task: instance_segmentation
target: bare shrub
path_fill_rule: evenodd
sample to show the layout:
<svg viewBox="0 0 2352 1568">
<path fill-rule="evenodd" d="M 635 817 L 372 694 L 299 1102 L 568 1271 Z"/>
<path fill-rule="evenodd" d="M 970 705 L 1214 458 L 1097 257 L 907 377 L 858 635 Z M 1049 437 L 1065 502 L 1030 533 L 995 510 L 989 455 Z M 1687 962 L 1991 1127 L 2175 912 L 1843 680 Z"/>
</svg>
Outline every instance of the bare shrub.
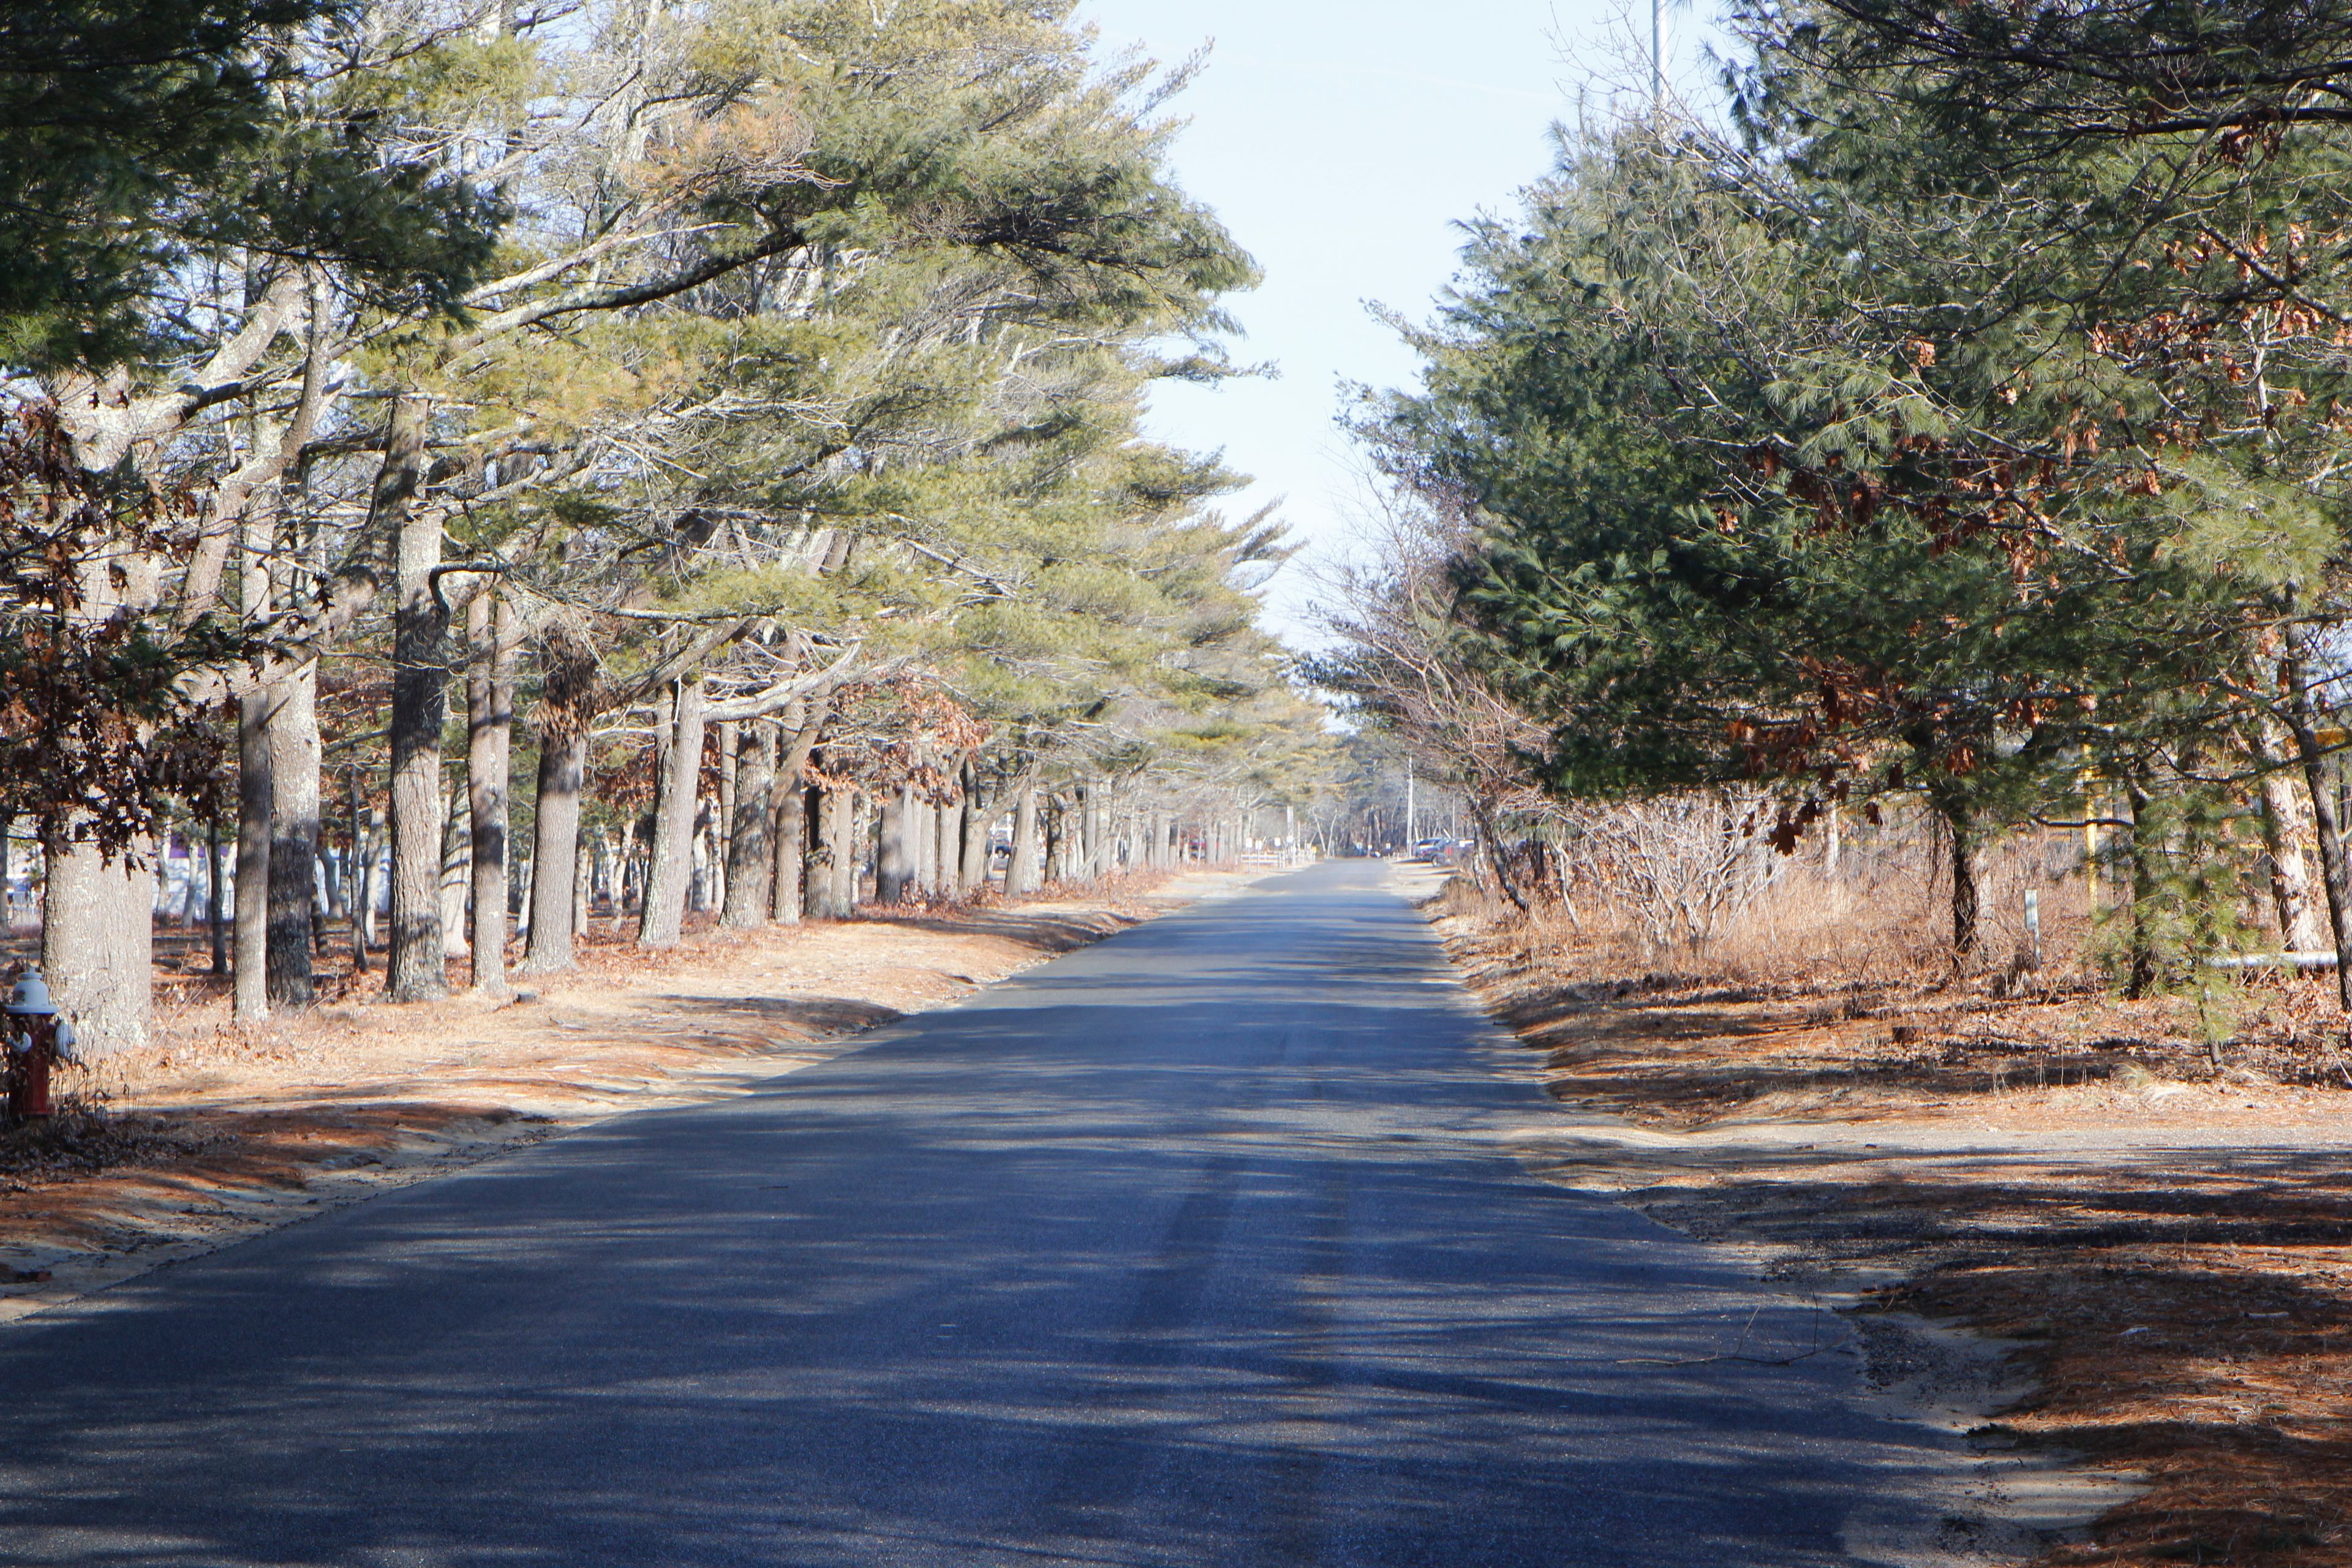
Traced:
<svg viewBox="0 0 2352 1568">
<path fill-rule="evenodd" d="M 1979 975 L 2005 988 L 2067 984 L 2087 974 L 2099 890 L 2075 838 L 2032 828 L 1984 846 L 1978 858 L 1981 912 L 1978 951 L 1961 963 L 1950 948 L 1950 861 L 1942 824 L 1926 811 L 1886 810 L 1877 824 L 1824 817 L 1784 855 L 1769 841 L 1778 805 L 1759 791 L 1699 793 L 1561 813 L 1564 906 L 1553 916 L 1538 907 L 1530 923 L 1558 925 L 1553 944 L 1583 946 L 1605 967 L 1635 974 L 1674 970 L 1740 984 L 1877 988 Z M 2032 890 L 2038 911 L 2039 942 L 2028 933 L 2025 894 Z"/>
<path fill-rule="evenodd" d="M 1699 951 L 1746 907 L 1770 873 L 1759 851 L 1766 847 L 1753 829 L 1761 797 L 1741 793 L 1708 791 L 1588 810 L 1573 815 L 1564 855 L 1571 897 L 1612 904 L 1658 954 Z"/>
</svg>

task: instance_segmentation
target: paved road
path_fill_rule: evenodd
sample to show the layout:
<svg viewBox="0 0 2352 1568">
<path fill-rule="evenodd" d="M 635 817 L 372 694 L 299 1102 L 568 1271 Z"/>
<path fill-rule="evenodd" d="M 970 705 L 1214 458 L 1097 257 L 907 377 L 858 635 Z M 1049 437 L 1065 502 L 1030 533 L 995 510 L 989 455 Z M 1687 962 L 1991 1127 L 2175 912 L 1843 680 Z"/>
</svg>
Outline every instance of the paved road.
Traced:
<svg viewBox="0 0 2352 1568">
<path fill-rule="evenodd" d="M 1885 1514 L 1943 1462 L 1924 1436 L 1857 1412 L 1843 1351 L 1787 1366 L 1645 1363 L 1808 1340 L 1812 1318 L 1759 1297 L 1729 1263 L 1612 1205 L 1530 1181 L 1496 1136 L 1543 1115 L 1538 1094 L 1495 1051 L 1419 920 L 1363 866 L 1330 865 L 1158 921 L 725 1104 L 639 1114 L 145 1277 L 85 1310 L 0 1337 L 0 1562 L 134 1564 L 1117 1565 L 1746 1568 L 1849 1562 L 1840 1534 L 1857 1510 Z"/>
</svg>

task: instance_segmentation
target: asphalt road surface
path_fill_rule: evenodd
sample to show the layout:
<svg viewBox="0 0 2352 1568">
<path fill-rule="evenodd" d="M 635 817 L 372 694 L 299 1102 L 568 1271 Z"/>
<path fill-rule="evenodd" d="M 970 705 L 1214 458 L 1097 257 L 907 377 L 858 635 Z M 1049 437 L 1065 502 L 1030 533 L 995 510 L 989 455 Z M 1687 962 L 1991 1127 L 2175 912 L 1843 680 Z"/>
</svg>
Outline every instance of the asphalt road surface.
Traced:
<svg viewBox="0 0 2352 1568">
<path fill-rule="evenodd" d="M 1842 1326 L 1748 1284 L 1737 1264 L 1608 1203 L 1532 1180 L 1501 1139 L 1549 1112 L 1454 983 L 1424 924 L 1360 862 L 1319 867 L 1160 919 L 721 1104 L 636 1114 L 164 1269 L 0 1337 L 0 1563 L 126 1564 L 1118 1565 L 1744 1568 L 1851 1563 L 1849 1526 L 1909 1508 L 1952 1462 L 1927 1434 L 1865 1411 Z M 1830 1345 L 1788 1366 L 1715 1358 Z"/>
</svg>

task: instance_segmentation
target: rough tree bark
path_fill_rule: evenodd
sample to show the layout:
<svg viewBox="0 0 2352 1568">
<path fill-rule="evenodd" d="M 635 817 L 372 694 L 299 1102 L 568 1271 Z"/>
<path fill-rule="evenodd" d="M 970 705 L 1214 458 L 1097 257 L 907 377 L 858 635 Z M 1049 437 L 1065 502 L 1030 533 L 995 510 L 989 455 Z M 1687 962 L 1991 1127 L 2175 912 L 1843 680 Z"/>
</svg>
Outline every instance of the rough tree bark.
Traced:
<svg viewBox="0 0 2352 1568">
<path fill-rule="evenodd" d="M 239 757 L 236 874 L 235 884 L 233 1012 L 240 1022 L 266 1018 L 268 1007 L 267 982 L 272 784 L 268 709 L 278 694 L 275 688 L 264 687 L 245 693 L 239 700 Z"/>
<path fill-rule="evenodd" d="M 1979 837 L 1970 811 L 1961 803 L 1948 801 L 1938 806 L 1949 831 L 1952 889 L 1951 913 L 1954 952 L 1963 959 L 1973 952 L 1978 942 L 1980 910 L 1980 874 L 1978 863 Z"/>
<path fill-rule="evenodd" d="M 2270 724 L 2249 728 L 2248 743 L 2255 758 L 2265 765 L 2261 777 L 2261 827 L 2271 868 L 2271 883 L 2283 945 L 2290 952 L 2324 951 L 2328 933 L 2305 847 L 2312 817 L 2282 758 L 2291 742 Z"/>
<path fill-rule="evenodd" d="M 1048 795 L 1043 802 L 1044 820 L 1044 847 L 1042 878 L 1045 884 L 1059 883 L 1067 878 L 1071 812 L 1067 804 L 1058 796 Z"/>
<path fill-rule="evenodd" d="M 2311 805 L 2326 899 L 2330 931 L 2337 958 L 2336 971 L 2340 1004 L 2352 1013 L 2352 865 L 2347 865 L 2344 842 L 2326 766 L 2326 750 L 2318 734 L 2318 717 L 2310 685 L 2300 630 L 2289 627 L 2281 671 L 2287 696 L 2286 720 L 2293 733 Z"/>
<path fill-rule="evenodd" d="M 230 973 L 226 925 L 226 854 L 220 820 L 216 813 L 206 823 L 206 845 L 208 868 L 207 916 L 210 942 L 210 972 L 215 976 L 225 976 Z M 5 923 L 5 831 L 0 828 L 0 923 Z"/>
<path fill-rule="evenodd" d="M 843 851 L 832 866 L 835 904 L 843 919 L 853 916 L 863 901 L 864 868 L 873 838 L 872 805 L 867 797 L 854 790 L 844 791 L 835 807 L 840 818 L 839 837 Z"/>
<path fill-rule="evenodd" d="M 271 790 L 267 864 L 267 988 L 271 1005 L 304 1009 L 314 1001 L 312 916 L 321 813 L 320 745 L 317 714 L 317 664 L 314 659 L 269 689 L 267 724 Z"/>
<path fill-rule="evenodd" d="M 468 605 L 467 629 L 469 661 L 467 687 L 468 745 L 467 763 L 471 860 L 471 908 L 469 937 L 473 990 L 486 996 L 501 997 L 509 994 L 504 959 L 508 937 L 509 805 L 514 668 L 512 610 L 505 595 L 487 586 Z"/>
<path fill-rule="evenodd" d="M 936 865 L 938 891 L 945 897 L 953 898 L 962 891 L 962 845 L 963 825 L 968 801 L 961 796 L 954 801 L 941 804 L 937 812 Z"/>
<path fill-rule="evenodd" d="M 978 767 L 968 762 L 963 771 L 964 806 L 961 816 L 959 880 L 965 891 L 977 892 L 985 889 L 990 866 L 992 836 L 995 815 L 993 800 L 983 795 Z"/>
<path fill-rule="evenodd" d="M 470 834 L 467 819 L 453 792 L 443 796 L 438 807 L 442 827 L 439 891 L 445 959 L 467 958 L 471 951 L 467 936 L 470 865 Z M 442 782 L 446 791 L 451 783 L 445 771 Z"/>
<path fill-rule="evenodd" d="M 805 913 L 804 878 L 809 850 L 810 791 L 796 774 L 775 789 L 775 806 L 772 827 L 772 866 L 770 885 L 770 914 L 778 924 L 800 925 Z"/>
<path fill-rule="evenodd" d="M 572 889 L 572 916 L 570 928 L 572 932 L 585 932 L 590 916 L 593 889 L 593 868 L 590 857 L 577 853 L 577 834 L 575 826 L 574 834 L 573 876 Z M 534 852 L 534 870 L 538 864 Z M 536 899 L 536 883 L 534 879 L 534 899 Z"/>
<path fill-rule="evenodd" d="M 138 837 L 110 861 L 73 821 L 45 823 L 43 836 L 47 865 L 41 964 L 60 1010 L 73 1022 L 87 1055 L 100 1056 L 144 1047 L 152 1020 L 153 877 L 151 842 Z M 72 613 L 92 625 L 104 624 L 118 609 L 144 610 L 153 604 L 153 562 L 135 550 L 107 550 L 76 562 L 79 599 Z"/>
<path fill-rule="evenodd" d="M 441 736 L 446 714 L 446 614 L 436 597 L 433 572 L 441 563 L 442 529 L 438 516 L 420 516 L 416 501 L 423 473 L 428 404 L 413 392 L 394 397 L 387 422 L 384 456 L 371 500 L 371 527 L 386 527 L 393 542 L 396 595 L 390 748 L 391 915 L 384 998 L 398 1003 L 437 999 L 448 994 L 440 885 L 442 864 Z"/>
<path fill-rule="evenodd" d="M 257 1021 L 267 1016 L 268 1003 L 269 854 L 273 809 L 271 709 L 282 695 L 277 684 L 266 684 L 243 693 L 238 700 L 238 778 L 234 946 L 233 1015 L 239 1021 Z M 274 540 L 274 511 L 265 501 L 257 500 L 245 516 L 240 587 L 244 619 L 257 625 L 270 614 L 275 598 L 269 555 Z"/>
<path fill-rule="evenodd" d="M 2156 891 L 2154 861 L 2148 838 L 2147 810 L 2153 800 L 2149 793 L 2137 779 L 2127 776 L 2122 781 L 2132 818 L 2129 854 L 2132 874 L 2131 930 L 2126 997 L 2137 1000 L 2146 995 L 2157 979 L 2157 952 L 2147 921 Z"/>
<path fill-rule="evenodd" d="M 1038 800 L 1034 775 L 1024 774 L 1015 786 L 1014 825 L 1005 876 L 1005 890 L 1008 897 L 1024 895 L 1034 890 L 1038 851 Z"/>
<path fill-rule="evenodd" d="M 72 1020 L 84 1055 L 94 1058 L 142 1048 L 148 1042 L 152 1011 L 152 910 L 154 888 L 150 842 L 132 842 L 125 855 L 109 862 L 94 844 L 69 839 L 60 833 L 47 840 L 41 968 L 63 1012 Z"/>
<path fill-rule="evenodd" d="M 368 847 L 359 872 L 360 900 L 358 917 L 360 924 L 358 942 L 362 952 L 371 952 L 380 945 L 379 915 L 380 894 L 384 887 L 383 878 L 388 874 L 388 818 L 383 811 L 370 810 L 367 815 Z"/>
<path fill-rule="evenodd" d="M 1075 880 L 1091 884 L 1102 872 L 1102 831 L 1100 817 L 1100 784 L 1089 779 L 1076 786 L 1076 827 L 1071 850 L 1065 852 L 1069 862 L 1065 874 Z"/>
<path fill-rule="evenodd" d="M 350 885 L 347 897 L 353 955 L 353 973 L 366 973 L 369 963 L 367 944 L 370 856 L 372 852 L 357 765 L 352 765 L 346 771 L 347 814 L 350 846 L 346 872 Z"/>
<path fill-rule="evenodd" d="M 709 889 L 706 906 L 724 911 L 734 828 L 742 731 L 740 721 L 728 720 L 718 722 L 719 785 L 716 810 L 712 822 L 709 877 L 715 885 Z"/>
<path fill-rule="evenodd" d="M 641 948 L 665 948 L 676 945 L 681 934 L 692 869 L 692 839 L 696 826 L 704 734 L 704 686 L 699 675 L 680 678 L 672 684 L 668 748 L 657 789 L 656 822 L 637 942 Z"/>
<path fill-rule="evenodd" d="M 838 918 L 844 912 L 836 907 L 834 897 L 835 884 L 833 870 L 835 858 L 845 851 L 839 840 L 833 790 L 811 788 L 806 792 L 804 834 L 809 848 L 803 866 L 804 889 L 803 908 L 808 918 L 824 920 Z"/>
<path fill-rule="evenodd" d="M 2267 773 L 2263 780 L 2263 829 L 2272 868 L 2273 891 L 2284 942 L 2291 952 L 2324 950 L 2327 936 L 2320 899 L 2315 895 L 2312 872 L 2303 842 L 2309 829 L 2310 815 L 2290 780 L 2282 773 Z"/>
<path fill-rule="evenodd" d="M 908 796 L 908 813 L 902 826 L 913 884 L 926 894 L 935 893 L 939 889 L 937 855 L 939 806 L 917 791 Z"/>
<path fill-rule="evenodd" d="M 811 858 L 806 876 L 806 902 L 811 914 L 819 918 L 844 920 L 853 912 L 849 889 L 856 874 L 859 847 L 853 840 L 856 814 L 852 788 L 836 787 L 812 794 L 811 823 L 818 850 Z"/>
<path fill-rule="evenodd" d="M 806 766 L 832 710 L 831 696 L 820 696 L 789 705 L 782 717 L 775 767 L 773 849 L 771 910 L 775 921 L 797 925 L 809 907 L 808 864 L 816 836 L 813 830 L 815 794 L 806 784 Z"/>
<path fill-rule="evenodd" d="M 774 857 L 769 837 L 774 814 L 774 774 L 780 727 L 770 720 L 751 721 L 748 734 L 738 732 L 730 805 L 732 819 L 727 834 L 721 924 L 731 929 L 753 929 L 767 923 L 771 916 Z"/>
<path fill-rule="evenodd" d="M 912 785 L 903 784 L 882 799 L 879 807 L 880 819 L 876 875 L 876 902 L 888 907 L 904 902 L 918 876 L 919 861 L 910 851 L 910 823 L 914 816 Z"/>
<path fill-rule="evenodd" d="M 563 972 L 574 968 L 577 928 L 570 890 L 577 876 L 581 797 L 584 786 L 589 733 L 596 701 L 597 661 L 594 648 L 582 634 L 560 623 L 541 634 L 540 651 L 542 693 L 536 711 L 541 747 L 535 801 L 532 903 L 528 942 L 522 968 L 532 974 Z"/>
</svg>

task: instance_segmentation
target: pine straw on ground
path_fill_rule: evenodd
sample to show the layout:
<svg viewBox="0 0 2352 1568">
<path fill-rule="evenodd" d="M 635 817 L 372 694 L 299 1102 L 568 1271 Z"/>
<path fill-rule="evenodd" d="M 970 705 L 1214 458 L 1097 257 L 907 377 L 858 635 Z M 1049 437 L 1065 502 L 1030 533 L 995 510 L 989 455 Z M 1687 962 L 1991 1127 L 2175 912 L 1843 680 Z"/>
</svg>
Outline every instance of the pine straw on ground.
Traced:
<svg viewBox="0 0 2352 1568">
<path fill-rule="evenodd" d="M 2101 1518 L 2086 1541 L 2053 1547 L 2042 1563 L 2130 1568 L 2187 1563 L 2284 1568 L 2352 1563 L 2352 1080 L 2328 984 L 2287 981 L 2252 992 L 2224 1031 L 2192 1001 L 2120 1002 L 2079 990 L 2004 1001 L 1944 974 L 1908 987 L 1709 985 L 1702 976 L 1610 973 L 1601 949 L 1453 898 L 1440 920 L 1450 945 L 1495 1014 L 1544 1057 L 1547 1087 L 1563 1101 L 1693 1137 L 1562 1160 L 1560 1180 L 1616 1187 L 1653 1216 L 1698 1236 L 1767 1245 L 1781 1275 L 1810 1282 L 1877 1280 L 1858 1310 L 1906 1310 L 1958 1321 L 2009 1342 L 2036 1390 L 1979 1434 L 1987 1445 L 2053 1445 L 2147 1479 L 2147 1489 Z"/>
</svg>

